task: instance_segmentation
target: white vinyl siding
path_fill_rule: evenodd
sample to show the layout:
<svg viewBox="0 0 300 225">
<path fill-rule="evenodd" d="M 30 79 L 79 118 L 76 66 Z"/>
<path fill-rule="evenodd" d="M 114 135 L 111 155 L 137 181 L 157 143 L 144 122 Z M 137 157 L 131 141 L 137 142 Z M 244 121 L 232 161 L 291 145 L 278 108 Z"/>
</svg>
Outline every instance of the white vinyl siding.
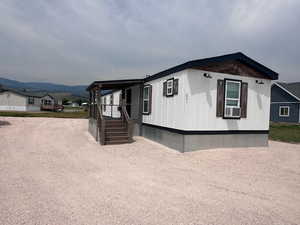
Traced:
<svg viewBox="0 0 300 225">
<path fill-rule="evenodd" d="M 28 104 L 29 102 L 29 97 L 25 96 L 9 91 L 5 91 L 5 92 L 0 93 L 0 111 L 39 111 L 40 109 L 40 98 L 35 98 L 34 100 L 34 104 Z"/>
<path fill-rule="evenodd" d="M 143 122 L 154 125 L 184 130 L 236 130 L 269 130 L 270 94 L 271 80 L 263 79 L 264 84 L 258 84 L 255 82 L 256 78 L 250 77 L 233 75 L 213 72 L 209 72 L 212 78 L 207 78 L 202 75 L 208 71 L 192 69 L 188 69 L 145 83 L 152 86 L 152 109 L 150 115 L 143 115 Z M 228 120 L 216 116 L 217 82 L 218 78 L 222 80 L 227 79 L 240 80 L 248 83 L 247 117 L 239 120 Z M 170 78 L 179 79 L 179 89 L 178 94 L 171 98 L 163 97 L 163 82 Z"/>
</svg>

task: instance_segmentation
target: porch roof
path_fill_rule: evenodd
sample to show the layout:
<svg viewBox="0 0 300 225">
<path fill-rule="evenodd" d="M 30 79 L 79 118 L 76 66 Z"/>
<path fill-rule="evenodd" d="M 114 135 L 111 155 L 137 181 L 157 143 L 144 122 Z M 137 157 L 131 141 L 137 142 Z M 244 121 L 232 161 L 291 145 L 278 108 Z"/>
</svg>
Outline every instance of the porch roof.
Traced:
<svg viewBox="0 0 300 225">
<path fill-rule="evenodd" d="M 140 84 L 143 83 L 144 80 L 142 79 L 126 79 L 122 80 L 111 80 L 99 81 L 95 81 L 90 85 L 88 86 L 87 91 L 91 90 L 92 89 L 98 87 L 102 89 L 100 90 L 105 90 L 120 89 L 128 87 L 136 84 Z"/>
</svg>

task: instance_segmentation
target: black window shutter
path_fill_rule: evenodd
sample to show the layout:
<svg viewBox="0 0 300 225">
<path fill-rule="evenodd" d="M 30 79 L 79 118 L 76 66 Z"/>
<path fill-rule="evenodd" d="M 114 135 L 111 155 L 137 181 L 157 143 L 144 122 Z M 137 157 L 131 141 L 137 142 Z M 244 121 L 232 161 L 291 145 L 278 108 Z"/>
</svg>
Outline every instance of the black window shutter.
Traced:
<svg viewBox="0 0 300 225">
<path fill-rule="evenodd" d="M 149 109 L 149 113 L 147 114 L 151 114 L 152 106 L 152 85 L 150 85 L 149 88 L 149 107 L 148 105 Z"/>
<path fill-rule="evenodd" d="M 173 84 L 173 94 L 176 95 L 178 94 L 179 83 L 179 79 L 174 79 Z"/>
<path fill-rule="evenodd" d="M 240 102 L 241 110 L 241 118 L 246 118 L 247 116 L 247 106 L 248 90 L 248 83 L 244 82 L 243 81 L 241 88 L 241 98 Z"/>
<path fill-rule="evenodd" d="M 163 96 L 166 96 L 167 94 L 167 81 L 163 82 Z"/>
<path fill-rule="evenodd" d="M 223 117 L 224 107 L 224 80 L 218 80 L 217 83 L 217 98 L 216 115 L 218 117 Z"/>
</svg>

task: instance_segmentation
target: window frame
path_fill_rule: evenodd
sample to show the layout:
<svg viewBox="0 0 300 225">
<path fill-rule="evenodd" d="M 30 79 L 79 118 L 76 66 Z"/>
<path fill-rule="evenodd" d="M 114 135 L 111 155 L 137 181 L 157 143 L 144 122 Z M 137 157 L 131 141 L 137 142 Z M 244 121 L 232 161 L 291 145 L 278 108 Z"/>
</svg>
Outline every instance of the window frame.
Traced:
<svg viewBox="0 0 300 225">
<path fill-rule="evenodd" d="M 166 97 L 172 97 L 174 94 L 174 78 L 171 78 L 167 80 L 166 83 Z M 171 93 L 168 93 L 169 87 L 168 89 L 168 84 L 171 83 Z"/>
<path fill-rule="evenodd" d="M 42 104 L 45 105 L 52 105 L 52 100 L 44 99 L 42 99 Z"/>
<path fill-rule="evenodd" d="M 290 106 L 279 106 L 279 117 L 289 117 L 290 115 Z M 286 108 L 287 110 L 287 115 L 282 115 L 281 113 L 281 109 L 283 109 Z"/>
<path fill-rule="evenodd" d="M 150 113 L 150 85 L 145 85 L 143 88 L 143 98 L 142 113 L 145 115 L 149 115 Z M 144 105 L 145 101 L 148 103 L 148 111 L 145 111 Z M 144 92 L 146 88 L 148 91 L 148 97 L 146 100 Z"/>
<path fill-rule="evenodd" d="M 240 112 L 240 116 L 231 116 L 229 117 L 225 115 L 225 112 L 226 108 L 239 108 L 241 111 L 241 101 L 242 95 L 241 97 L 242 85 L 242 80 L 230 79 L 224 79 L 224 102 L 223 115 L 223 119 L 239 119 L 241 118 L 241 114 Z M 227 84 L 228 82 L 237 83 L 239 84 L 239 98 L 227 98 Z M 237 106 L 233 106 L 227 105 L 227 100 L 233 100 L 238 101 L 238 105 Z"/>
<path fill-rule="evenodd" d="M 35 98 L 31 96 L 29 96 L 28 99 L 28 105 L 34 105 L 35 103 Z"/>
</svg>

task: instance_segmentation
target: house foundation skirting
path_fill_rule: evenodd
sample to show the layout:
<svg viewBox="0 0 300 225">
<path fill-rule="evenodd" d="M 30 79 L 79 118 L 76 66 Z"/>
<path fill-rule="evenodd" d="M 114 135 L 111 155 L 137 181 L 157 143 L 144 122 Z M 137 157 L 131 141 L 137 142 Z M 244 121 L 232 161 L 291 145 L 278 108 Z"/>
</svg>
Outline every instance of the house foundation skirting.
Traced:
<svg viewBox="0 0 300 225">
<path fill-rule="evenodd" d="M 142 127 L 142 135 L 144 137 L 162 144 L 174 149 L 180 152 L 186 152 L 204 149 L 221 148 L 246 147 L 264 147 L 268 146 L 268 131 L 202 131 L 185 131 L 179 130 L 156 126 L 155 125 L 143 124 Z"/>
</svg>

